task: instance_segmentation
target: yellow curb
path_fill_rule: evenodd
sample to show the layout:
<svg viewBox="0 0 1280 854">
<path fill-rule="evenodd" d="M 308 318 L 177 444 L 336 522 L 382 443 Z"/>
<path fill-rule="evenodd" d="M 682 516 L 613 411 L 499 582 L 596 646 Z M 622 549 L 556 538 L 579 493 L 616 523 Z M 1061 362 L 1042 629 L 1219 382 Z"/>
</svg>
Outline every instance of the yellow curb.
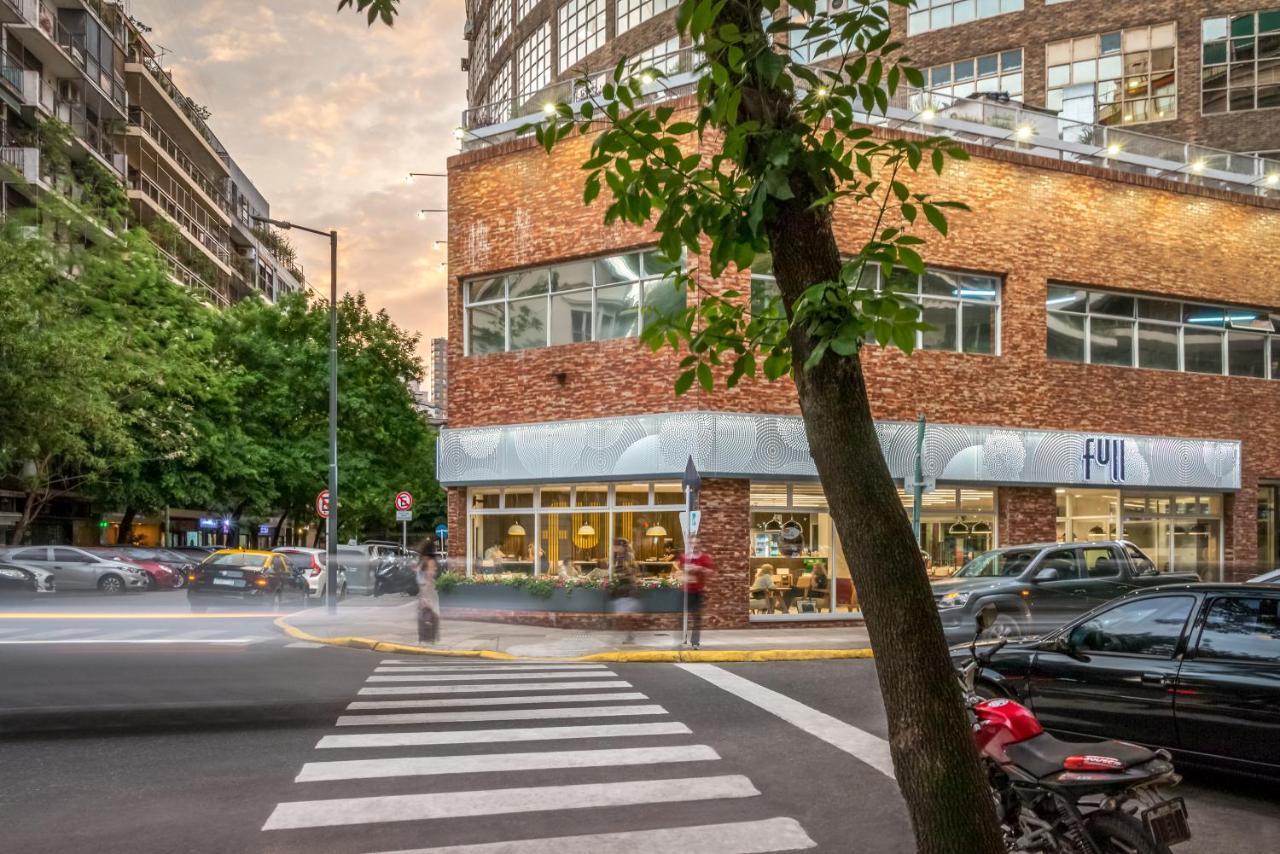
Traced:
<svg viewBox="0 0 1280 854">
<path fill-rule="evenodd" d="M 850 659 L 869 659 L 875 656 L 870 648 L 851 649 L 702 650 L 643 650 L 601 653 L 555 659 L 567 661 L 633 663 L 798 661 Z M 547 656 L 532 657 L 518 656 L 491 650 L 442 650 L 353 636 L 325 637 L 313 635 L 293 626 L 282 616 L 273 623 L 287 635 L 299 640 L 333 646 L 371 650 L 386 653 L 408 654 L 430 656 L 476 658 L 496 660 L 547 660 Z"/>
</svg>

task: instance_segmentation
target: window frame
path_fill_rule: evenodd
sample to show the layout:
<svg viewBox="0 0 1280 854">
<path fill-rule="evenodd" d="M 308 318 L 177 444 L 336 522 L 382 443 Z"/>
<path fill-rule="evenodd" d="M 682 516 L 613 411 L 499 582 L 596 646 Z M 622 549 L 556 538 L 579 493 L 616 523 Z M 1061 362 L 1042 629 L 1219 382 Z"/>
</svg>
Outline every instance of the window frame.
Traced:
<svg viewBox="0 0 1280 854">
<path fill-rule="evenodd" d="M 1027 8 L 1024 0 L 985 0 L 997 4 L 998 10 L 984 15 L 979 13 L 984 0 L 918 0 L 908 11 L 907 36 L 913 36 L 933 32 L 1023 11 Z M 972 8 L 972 17 L 956 22 L 955 17 L 956 6 L 968 6 Z M 943 8 L 947 9 L 946 22 L 934 25 L 935 9 L 940 13 Z M 916 22 L 923 19 L 927 24 L 922 28 L 917 28 Z M 944 17 L 939 13 L 939 21 Z"/>
<path fill-rule="evenodd" d="M 1259 89 L 1275 88 L 1280 95 L 1280 79 L 1265 86 L 1259 86 L 1258 75 L 1264 60 L 1258 53 L 1258 40 L 1265 35 L 1280 39 L 1280 29 L 1269 30 L 1265 33 L 1259 32 L 1263 14 L 1280 14 L 1280 7 L 1236 12 L 1223 15 L 1210 15 L 1200 19 L 1198 43 L 1200 112 L 1201 116 L 1224 115 L 1280 109 L 1280 101 L 1272 105 L 1257 106 Z M 1252 82 L 1249 86 L 1231 87 L 1231 68 L 1242 64 L 1252 64 Z M 1252 40 L 1253 59 L 1235 61 L 1232 57 L 1235 41 L 1245 38 Z M 1232 109 L 1232 94 L 1237 88 L 1242 91 L 1251 89 L 1253 106 L 1240 109 Z M 1247 36 L 1236 36 L 1232 34 L 1232 19 L 1252 16 L 1252 33 Z M 1225 97 L 1222 109 L 1210 111 L 1205 108 L 1205 96 L 1207 92 L 1222 93 Z M 1205 84 L 1206 75 L 1210 69 L 1222 71 L 1224 84 L 1221 88 L 1206 89 Z M 1210 45 L 1222 45 L 1225 50 L 1222 62 L 1206 63 L 1206 48 Z M 1207 39 L 1206 28 L 1214 21 L 1225 22 L 1225 36 L 1221 38 Z M 1280 57 L 1266 57 L 1275 60 L 1280 69 Z"/>
<path fill-rule="evenodd" d="M 1205 596 L 1200 609 L 1200 613 L 1194 627 L 1194 643 L 1190 637 L 1185 649 L 1185 654 L 1188 659 L 1210 661 L 1232 665 L 1255 666 L 1274 666 L 1272 662 L 1234 657 L 1223 657 L 1216 655 L 1203 655 L 1201 647 L 1209 617 L 1215 605 L 1221 602 L 1231 600 L 1275 600 L 1275 596 L 1269 596 L 1263 591 L 1242 591 L 1229 594 L 1219 593 Z"/>
<path fill-rule="evenodd" d="M 604 0 L 564 0 L 556 8 L 556 26 L 555 37 L 556 48 L 556 73 L 562 73 L 583 60 L 604 45 L 607 37 L 608 5 Z"/>
<path fill-rule="evenodd" d="M 1053 105 L 1055 92 L 1063 95 L 1074 86 L 1092 86 L 1094 109 L 1093 124 L 1111 127 L 1122 127 L 1178 120 L 1179 114 L 1179 66 L 1177 21 L 1162 21 L 1154 24 L 1117 29 L 1054 40 L 1045 44 L 1045 105 L 1052 109 L 1062 110 L 1062 104 Z M 1158 72 L 1172 74 L 1172 93 L 1156 96 L 1151 79 L 1157 74 L 1151 70 L 1153 53 L 1168 49 L 1173 51 L 1172 68 Z M 1152 48 L 1151 40 L 1154 30 L 1173 26 L 1173 43 L 1171 47 Z M 1146 95 L 1138 98 L 1126 98 L 1129 79 L 1135 77 L 1147 77 Z M 1100 62 L 1111 57 L 1119 58 L 1119 75 L 1099 76 Z M 1146 70 L 1135 75 L 1129 74 L 1128 57 L 1139 54 L 1146 56 Z M 1126 104 L 1146 103 L 1151 111 L 1143 118 L 1137 118 L 1135 114 L 1126 115 Z M 1101 100 L 1099 85 L 1103 83 L 1115 83 L 1116 99 L 1105 103 Z M 1075 44 L 1089 39 L 1093 41 L 1091 56 L 1075 59 Z M 1065 44 L 1070 56 L 1066 63 L 1049 61 L 1052 49 Z M 1092 73 L 1088 79 L 1075 80 L 1076 66 L 1083 63 L 1093 63 Z M 1118 51 L 1103 53 L 1102 40 L 1110 36 L 1118 36 L 1120 41 Z M 1060 85 L 1051 83 L 1051 68 L 1067 68 L 1067 80 Z M 1131 35 L 1136 38 L 1140 32 L 1147 47 L 1128 50 L 1127 45 Z M 1155 113 L 1155 102 L 1162 98 L 1171 99 L 1171 109 L 1159 114 Z M 1103 121 L 1102 106 L 1118 106 L 1114 120 Z"/>
<path fill-rule="evenodd" d="M 1170 593 L 1163 595 L 1133 600 L 1119 601 L 1104 611 L 1091 613 L 1088 618 L 1071 624 L 1063 631 L 1069 640 L 1077 630 L 1100 617 L 1121 609 L 1161 599 L 1186 599 L 1191 603 L 1174 646 L 1173 652 L 1169 656 L 1138 652 L 1092 649 L 1081 650 L 1091 655 L 1143 658 L 1164 661 L 1172 661 L 1186 655 L 1190 647 L 1191 636 L 1198 620 L 1199 603 L 1195 595 L 1187 593 Z"/>
</svg>

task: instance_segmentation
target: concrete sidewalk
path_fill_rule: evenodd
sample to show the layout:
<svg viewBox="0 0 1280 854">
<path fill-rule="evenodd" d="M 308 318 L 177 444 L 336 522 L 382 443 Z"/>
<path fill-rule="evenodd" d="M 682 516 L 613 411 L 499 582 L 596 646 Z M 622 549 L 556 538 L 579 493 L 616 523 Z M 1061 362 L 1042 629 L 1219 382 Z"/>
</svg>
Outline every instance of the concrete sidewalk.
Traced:
<svg viewBox="0 0 1280 854">
<path fill-rule="evenodd" d="M 547 628 L 516 624 L 442 619 L 439 641 L 429 645 L 417 643 L 416 602 L 397 597 L 383 600 L 344 601 L 332 617 L 322 608 L 313 608 L 280 618 L 276 623 L 285 633 L 302 640 L 405 654 L 507 658 L 555 658 L 609 661 L 678 661 L 805 660 L 823 658 L 862 658 L 871 656 L 866 630 L 861 627 L 724 630 L 704 630 L 700 650 L 681 649 L 679 631 L 636 631 L 631 642 L 626 642 L 626 632 Z"/>
</svg>

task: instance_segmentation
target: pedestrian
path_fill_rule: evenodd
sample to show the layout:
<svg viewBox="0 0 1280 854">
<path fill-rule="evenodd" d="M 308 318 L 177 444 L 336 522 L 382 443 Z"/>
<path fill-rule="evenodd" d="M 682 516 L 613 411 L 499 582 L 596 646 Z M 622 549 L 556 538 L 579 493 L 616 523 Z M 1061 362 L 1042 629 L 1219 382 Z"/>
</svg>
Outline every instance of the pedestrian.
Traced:
<svg viewBox="0 0 1280 854">
<path fill-rule="evenodd" d="M 626 621 L 626 633 L 623 643 L 629 644 L 634 642 L 634 622 L 628 615 L 635 613 L 639 610 L 639 601 L 635 594 L 635 590 L 638 568 L 629 541 L 625 538 L 619 537 L 614 540 L 613 552 L 614 564 L 613 582 L 611 589 L 615 613 L 622 615 L 622 620 Z"/>
<path fill-rule="evenodd" d="M 680 561 L 683 588 L 686 592 L 691 645 L 695 649 L 700 647 L 702 612 L 707 582 L 715 570 L 714 562 L 710 555 L 701 550 L 697 537 L 690 537 L 685 555 Z"/>
<path fill-rule="evenodd" d="M 428 554 L 420 561 L 418 573 L 418 643 L 435 643 L 439 634 L 440 606 L 435 580 L 439 570 L 438 562 L 434 556 Z"/>
</svg>

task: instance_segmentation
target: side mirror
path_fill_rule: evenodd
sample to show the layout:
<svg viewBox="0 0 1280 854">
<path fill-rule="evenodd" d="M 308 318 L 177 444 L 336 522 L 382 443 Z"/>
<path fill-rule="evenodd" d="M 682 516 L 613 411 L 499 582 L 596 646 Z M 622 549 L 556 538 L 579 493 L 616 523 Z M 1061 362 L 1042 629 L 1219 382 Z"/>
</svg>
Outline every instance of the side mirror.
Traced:
<svg viewBox="0 0 1280 854">
<path fill-rule="evenodd" d="M 1057 568 L 1053 567 L 1046 567 L 1041 569 L 1037 572 L 1032 580 L 1035 582 L 1043 582 L 1060 580 L 1060 574 Z"/>
<path fill-rule="evenodd" d="M 998 614 L 996 606 L 990 603 L 983 606 L 978 612 L 976 616 L 976 623 L 979 633 L 984 632 L 994 625 Z"/>
</svg>

